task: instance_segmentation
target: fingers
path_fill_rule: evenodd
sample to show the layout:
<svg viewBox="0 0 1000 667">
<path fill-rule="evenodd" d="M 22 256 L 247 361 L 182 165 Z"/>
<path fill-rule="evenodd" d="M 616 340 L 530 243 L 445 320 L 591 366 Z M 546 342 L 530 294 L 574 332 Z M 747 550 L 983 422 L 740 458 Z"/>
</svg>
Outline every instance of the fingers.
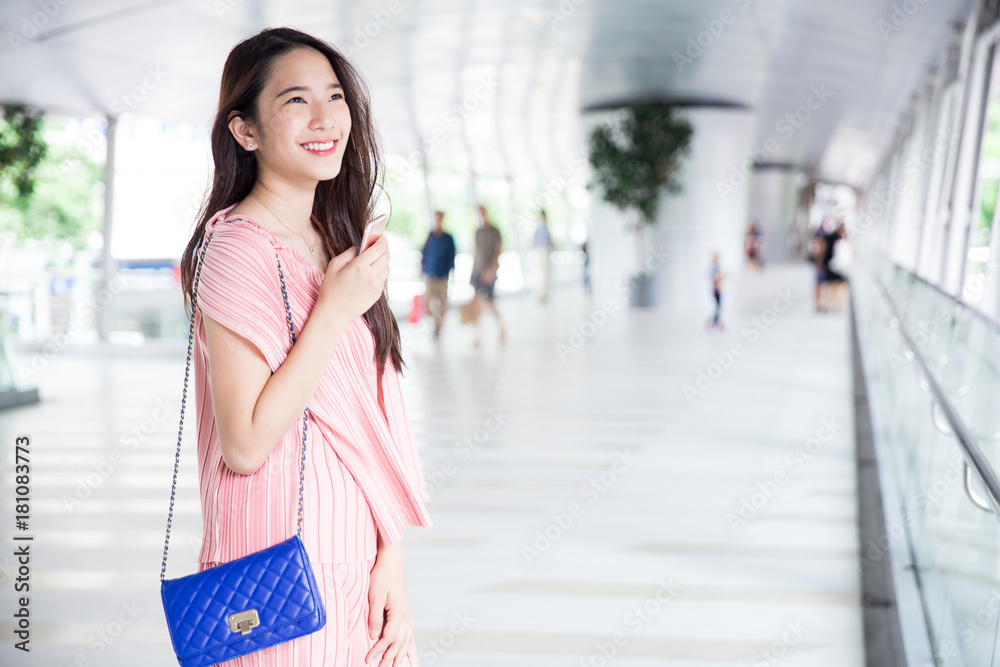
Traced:
<svg viewBox="0 0 1000 667">
<path fill-rule="evenodd" d="M 330 268 L 338 269 L 354 259 L 357 255 L 357 247 L 352 246 L 345 251 L 331 258 L 328 264 L 328 272 Z"/>
<path fill-rule="evenodd" d="M 385 625 L 385 631 L 382 638 L 374 645 L 367 655 L 365 661 L 368 663 L 378 657 L 381 652 L 382 657 L 379 661 L 377 667 L 400 667 L 405 663 L 407 655 L 415 653 L 415 646 L 413 642 L 414 635 L 412 619 L 406 622 L 399 620 L 389 619 Z"/>
<path fill-rule="evenodd" d="M 393 644 L 386 651 L 382 659 L 379 663 L 379 667 L 394 667 L 395 663 L 395 659 L 398 651 Z"/>
<path fill-rule="evenodd" d="M 372 647 L 365 658 L 365 663 L 369 664 L 380 656 L 387 647 L 388 647 L 389 643 L 384 637 Z M 382 655 L 383 659 L 386 656 Z"/>
<path fill-rule="evenodd" d="M 365 660 L 366 663 L 370 663 L 376 659 L 381 653 L 383 660 L 378 663 L 383 664 L 385 656 L 383 652 L 387 652 L 393 642 L 389 634 L 390 624 L 386 623 L 386 632 L 372 647 L 366 655 Z"/>
<path fill-rule="evenodd" d="M 367 262 L 373 264 L 383 258 L 387 263 L 388 259 L 388 241 L 385 235 L 382 235 L 364 251 L 359 255 L 364 257 Z"/>
<path fill-rule="evenodd" d="M 414 640 L 414 634 L 412 631 L 397 643 L 401 647 L 398 651 L 391 667 L 402 667 L 405 665 L 410 664 L 418 658 Z"/>
<path fill-rule="evenodd" d="M 409 648 L 407 649 L 405 657 L 411 658 L 411 661 L 416 660 L 418 656 L 417 650 L 415 642 L 409 642 Z"/>
<path fill-rule="evenodd" d="M 369 632 L 372 639 L 377 638 L 381 632 L 385 607 L 386 595 L 371 588 L 369 595 L 369 604 L 370 608 L 368 622 Z"/>
<path fill-rule="evenodd" d="M 374 283 L 381 289 L 389 275 L 389 261 L 388 242 L 383 235 L 367 250 L 359 256 L 368 263 L 370 257 L 369 267 L 373 272 Z"/>
</svg>

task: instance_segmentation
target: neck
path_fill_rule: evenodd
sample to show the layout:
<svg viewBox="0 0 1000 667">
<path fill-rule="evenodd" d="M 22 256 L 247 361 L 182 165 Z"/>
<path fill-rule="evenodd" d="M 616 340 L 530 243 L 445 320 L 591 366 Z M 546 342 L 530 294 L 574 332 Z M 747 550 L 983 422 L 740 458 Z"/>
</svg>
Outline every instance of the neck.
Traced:
<svg viewBox="0 0 1000 667">
<path fill-rule="evenodd" d="M 313 237 L 311 219 L 317 182 L 291 183 L 272 177 L 265 173 L 260 173 L 250 193 L 260 203 L 274 215 L 279 218 L 278 222 L 308 239 Z"/>
</svg>

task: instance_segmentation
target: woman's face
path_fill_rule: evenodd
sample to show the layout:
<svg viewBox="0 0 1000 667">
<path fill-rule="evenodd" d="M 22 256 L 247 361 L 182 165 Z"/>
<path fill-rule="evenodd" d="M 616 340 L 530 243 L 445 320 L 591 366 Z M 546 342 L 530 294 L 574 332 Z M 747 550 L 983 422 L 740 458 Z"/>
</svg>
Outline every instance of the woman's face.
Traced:
<svg viewBox="0 0 1000 667">
<path fill-rule="evenodd" d="M 254 137 L 247 140 L 259 146 L 256 150 L 259 170 L 273 172 L 284 180 L 326 181 L 339 174 L 351 127 L 351 118 L 344 92 L 330 63 L 324 55 L 312 48 L 298 48 L 276 60 L 273 75 L 258 99 L 258 125 Z"/>
</svg>

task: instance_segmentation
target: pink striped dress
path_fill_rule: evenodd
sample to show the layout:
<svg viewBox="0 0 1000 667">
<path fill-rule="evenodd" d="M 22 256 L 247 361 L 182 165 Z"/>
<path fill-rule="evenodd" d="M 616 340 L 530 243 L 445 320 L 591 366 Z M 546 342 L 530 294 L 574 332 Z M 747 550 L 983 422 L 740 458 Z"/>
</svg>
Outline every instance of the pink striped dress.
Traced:
<svg viewBox="0 0 1000 667">
<path fill-rule="evenodd" d="M 374 642 L 367 629 L 369 576 L 376 557 L 377 530 L 389 545 L 400 540 L 405 527 L 432 525 L 423 503 L 430 499 L 393 363 L 388 359 L 384 377 L 378 382 L 373 337 L 365 319 L 359 316 L 344 330 L 329 365 L 311 401 L 305 472 L 303 540 L 325 600 L 327 625 L 315 633 L 222 663 L 232 667 L 360 667 Z M 228 468 L 222 460 L 210 389 L 202 312 L 253 343 L 275 372 L 291 348 L 276 258 L 280 257 L 296 336 L 301 332 L 315 302 L 325 274 L 254 221 L 241 217 L 225 218 L 234 205 L 217 213 L 207 225 L 206 234 L 213 234 L 203 260 L 196 297 L 194 356 L 199 482 L 204 533 L 199 558 L 199 571 L 264 548 L 294 535 L 297 525 L 298 481 L 303 415 L 287 432 L 257 472 L 240 476 Z M 404 664 L 418 666 L 416 657 Z"/>
</svg>

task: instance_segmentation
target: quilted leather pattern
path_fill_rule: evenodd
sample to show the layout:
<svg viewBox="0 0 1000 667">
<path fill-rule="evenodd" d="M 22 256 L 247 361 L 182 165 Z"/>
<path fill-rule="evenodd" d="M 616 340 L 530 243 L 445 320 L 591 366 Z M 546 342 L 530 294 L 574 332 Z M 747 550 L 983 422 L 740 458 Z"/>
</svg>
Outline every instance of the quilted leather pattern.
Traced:
<svg viewBox="0 0 1000 667">
<path fill-rule="evenodd" d="M 297 534 L 283 542 L 198 573 L 161 582 L 161 596 L 173 647 L 180 664 L 185 667 L 205 667 L 316 631 L 326 624 L 326 612 L 303 543 Z M 251 608 L 257 609 L 260 623 L 247 636 L 231 630 L 228 616 Z"/>
</svg>

